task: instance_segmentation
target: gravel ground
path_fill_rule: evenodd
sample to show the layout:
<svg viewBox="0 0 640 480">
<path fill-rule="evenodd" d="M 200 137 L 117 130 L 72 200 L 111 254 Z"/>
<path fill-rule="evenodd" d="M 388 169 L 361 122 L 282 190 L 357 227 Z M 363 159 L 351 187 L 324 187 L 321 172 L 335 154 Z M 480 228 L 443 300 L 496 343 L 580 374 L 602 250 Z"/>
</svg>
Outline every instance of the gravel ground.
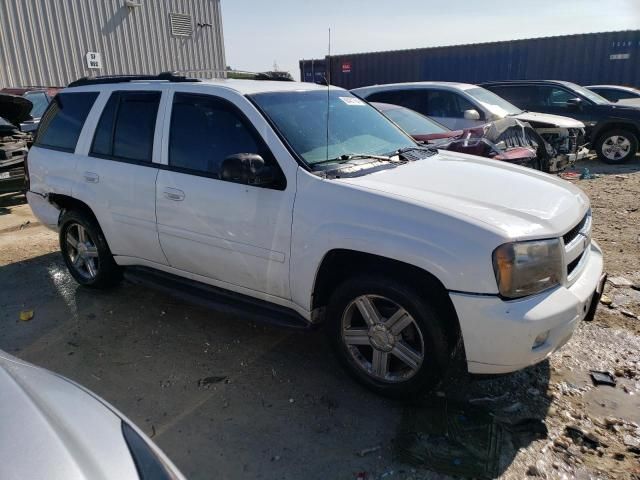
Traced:
<svg viewBox="0 0 640 480">
<path fill-rule="evenodd" d="M 640 292 L 631 286 L 608 286 L 594 322 L 581 324 L 572 340 L 547 361 L 515 374 L 488 379 L 468 377 L 455 368 L 442 390 L 409 403 L 397 403 L 374 396 L 353 383 L 339 367 L 321 334 L 292 332 L 223 316 L 167 297 L 156 292 L 126 283 L 111 292 L 94 292 L 77 287 L 64 268 L 58 250 L 56 234 L 32 223 L 3 231 L 3 226 L 21 200 L 3 197 L 0 206 L 0 348 L 80 382 L 114 404 L 152 437 L 190 479 L 222 478 L 439 479 L 464 468 L 474 471 L 466 476 L 520 479 L 527 477 L 640 479 Z M 597 179 L 574 181 L 591 196 L 594 215 L 594 237 L 604 249 L 608 274 L 640 284 L 640 160 L 615 168 L 591 160 L 578 166 L 600 175 Z M 609 371 L 616 376 L 617 386 L 594 386 L 589 377 L 590 369 Z M 30 322 L 18 322 L 19 312 L 31 308 L 36 313 Z M 461 437 L 464 449 L 449 442 Z"/>
</svg>

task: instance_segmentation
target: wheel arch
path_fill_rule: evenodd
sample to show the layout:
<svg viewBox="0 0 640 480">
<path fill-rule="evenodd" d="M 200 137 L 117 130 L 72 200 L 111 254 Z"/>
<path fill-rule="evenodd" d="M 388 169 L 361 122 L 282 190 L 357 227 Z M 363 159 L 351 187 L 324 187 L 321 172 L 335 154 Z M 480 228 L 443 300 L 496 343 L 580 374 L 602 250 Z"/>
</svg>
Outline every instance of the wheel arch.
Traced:
<svg viewBox="0 0 640 480">
<path fill-rule="evenodd" d="M 598 127 L 593 133 L 591 141 L 593 146 L 597 143 L 600 138 L 609 131 L 618 129 L 623 130 L 627 130 L 633 133 L 640 139 L 640 127 L 637 123 L 628 121 L 620 120 L 612 120 Z"/>
<path fill-rule="evenodd" d="M 99 227 L 99 223 L 95 215 L 89 205 L 71 196 L 63 194 L 52 193 L 47 196 L 50 203 L 60 210 L 60 214 L 58 220 L 58 224 L 66 211 L 73 210 L 82 211 L 91 216 Z"/>
<path fill-rule="evenodd" d="M 312 291 L 311 306 L 315 318 L 322 323 L 324 319 L 324 312 L 334 288 L 342 281 L 357 274 L 368 273 L 382 273 L 412 283 L 431 300 L 436 311 L 443 316 L 449 348 L 453 350 L 459 342 L 461 333 L 459 321 L 453 304 L 444 285 L 437 277 L 422 268 L 394 259 L 369 253 L 346 249 L 334 249 L 325 254 L 317 271 Z"/>
</svg>

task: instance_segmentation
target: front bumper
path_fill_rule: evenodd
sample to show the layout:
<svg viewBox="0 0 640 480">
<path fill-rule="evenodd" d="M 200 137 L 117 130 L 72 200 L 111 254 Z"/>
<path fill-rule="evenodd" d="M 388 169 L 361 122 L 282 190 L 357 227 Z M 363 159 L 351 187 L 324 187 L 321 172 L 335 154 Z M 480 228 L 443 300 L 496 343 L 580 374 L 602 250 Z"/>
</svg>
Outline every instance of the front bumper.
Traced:
<svg viewBox="0 0 640 480">
<path fill-rule="evenodd" d="M 552 173 L 559 172 L 566 169 L 568 167 L 574 165 L 578 161 L 583 159 L 587 157 L 590 151 L 585 147 L 583 147 L 578 149 L 576 153 L 566 154 L 560 154 L 553 158 L 549 162 L 549 171 Z"/>
<path fill-rule="evenodd" d="M 512 372 L 542 361 L 568 341 L 579 324 L 590 312 L 592 301 L 599 301 L 599 295 L 595 292 L 601 287 L 603 276 L 603 253 L 596 243 L 592 241 L 584 269 L 572 285 L 558 287 L 548 292 L 518 300 L 506 301 L 496 296 L 486 296 L 457 293 L 449 293 L 459 319 L 467 360 L 468 372 L 476 374 L 495 374 Z M 535 338 L 548 331 L 549 335 L 545 342 L 534 348 Z"/>
</svg>

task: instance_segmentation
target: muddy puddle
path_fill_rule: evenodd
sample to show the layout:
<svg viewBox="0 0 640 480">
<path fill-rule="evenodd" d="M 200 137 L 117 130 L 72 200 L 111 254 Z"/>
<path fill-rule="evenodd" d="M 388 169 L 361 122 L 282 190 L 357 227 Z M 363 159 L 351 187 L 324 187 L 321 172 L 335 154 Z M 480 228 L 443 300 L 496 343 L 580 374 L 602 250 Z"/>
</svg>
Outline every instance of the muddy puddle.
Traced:
<svg viewBox="0 0 640 480">
<path fill-rule="evenodd" d="M 488 409 L 466 402 L 459 402 L 441 398 L 433 398 L 425 401 L 423 405 L 405 409 L 394 443 L 394 455 L 396 460 L 404 464 L 444 474 L 466 478 L 495 478 L 501 474 L 504 468 L 504 457 L 534 440 L 547 437 L 547 428 L 541 420 L 534 418 L 509 419 L 497 416 Z"/>
</svg>

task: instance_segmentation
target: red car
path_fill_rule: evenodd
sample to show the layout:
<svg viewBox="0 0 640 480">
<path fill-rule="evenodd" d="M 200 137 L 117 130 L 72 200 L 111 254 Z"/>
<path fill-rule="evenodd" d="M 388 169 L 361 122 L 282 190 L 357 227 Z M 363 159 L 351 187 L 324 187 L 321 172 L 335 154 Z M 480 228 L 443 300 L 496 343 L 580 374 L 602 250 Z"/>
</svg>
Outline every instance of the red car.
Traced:
<svg viewBox="0 0 640 480">
<path fill-rule="evenodd" d="M 548 171 L 548 160 L 549 151 L 546 143 L 532 127 L 528 124 L 509 117 L 468 129 L 452 131 L 443 125 L 419 113 L 401 106 L 383 103 L 372 102 L 373 106 L 399 126 L 416 140 L 433 145 L 440 149 L 453 151 L 490 158 L 533 168 L 539 170 Z"/>
</svg>

